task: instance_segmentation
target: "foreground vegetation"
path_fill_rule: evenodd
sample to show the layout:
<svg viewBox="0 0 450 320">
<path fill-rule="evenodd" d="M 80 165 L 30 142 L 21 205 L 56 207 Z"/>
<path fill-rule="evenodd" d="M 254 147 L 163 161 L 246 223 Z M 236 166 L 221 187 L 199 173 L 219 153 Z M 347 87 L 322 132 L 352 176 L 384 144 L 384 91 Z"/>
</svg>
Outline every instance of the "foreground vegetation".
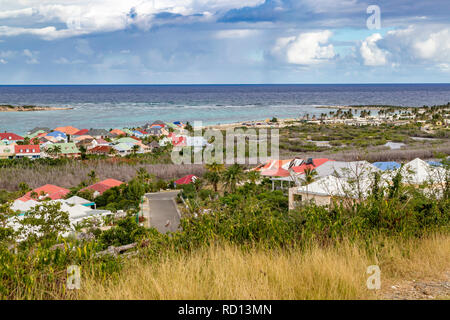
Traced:
<svg viewBox="0 0 450 320">
<path fill-rule="evenodd" d="M 205 178 L 183 187 L 181 203 L 186 204 L 180 232 L 161 234 L 154 229 L 146 229 L 138 225 L 135 214 L 139 208 L 130 206 L 127 217 L 103 221 L 104 227 L 92 220 L 76 229 L 84 232 L 62 238 L 57 234 L 68 222 L 67 215 L 53 205 L 46 204 L 27 215 L 22 225 L 38 228 L 41 233 L 17 244 L 15 240 L 19 235 L 6 226 L 4 216 L 13 214 L 3 206 L 0 211 L 4 213 L 0 222 L 0 296 L 5 299 L 76 299 L 99 298 L 212 299 L 237 298 L 256 299 L 373 298 L 378 296 L 365 288 L 366 269 L 369 265 L 378 264 L 382 271 L 384 286 L 400 278 L 439 277 L 450 268 L 448 257 L 450 238 L 450 190 L 448 180 L 441 195 L 424 194 L 422 190 L 403 185 L 397 177 L 391 185 L 384 188 L 374 183 L 371 194 L 367 199 L 349 206 L 337 201 L 329 208 L 306 204 L 295 211 L 288 212 L 287 197 L 280 191 L 271 191 L 269 181 L 261 180 L 254 172 L 246 174 L 237 164 L 226 169 L 220 165 L 208 165 Z M 136 194 L 150 187 L 152 180 L 141 170 L 129 189 L 120 189 L 122 200 L 137 204 Z M 68 290 L 66 285 L 67 269 L 71 265 L 81 266 L 82 286 L 80 290 Z M 106 248 L 136 243 L 135 250 L 122 255 L 104 254 Z"/>
</svg>

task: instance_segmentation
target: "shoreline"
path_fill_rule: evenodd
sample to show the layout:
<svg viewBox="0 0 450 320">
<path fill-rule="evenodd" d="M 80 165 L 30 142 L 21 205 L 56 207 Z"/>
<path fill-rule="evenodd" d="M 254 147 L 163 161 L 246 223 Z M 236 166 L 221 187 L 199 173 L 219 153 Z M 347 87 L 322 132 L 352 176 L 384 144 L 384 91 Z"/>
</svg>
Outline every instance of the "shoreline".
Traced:
<svg viewBox="0 0 450 320">
<path fill-rule="evenodd" d="M 65 110 L 69 110 L 74 109 L 71 107 L 55 107 L 35 106 L 24 105 L 22 106 L 2 105 L 0 105 L 0 112 L 23 112 L 44 111 L 50 111 Z"/>
</svg>

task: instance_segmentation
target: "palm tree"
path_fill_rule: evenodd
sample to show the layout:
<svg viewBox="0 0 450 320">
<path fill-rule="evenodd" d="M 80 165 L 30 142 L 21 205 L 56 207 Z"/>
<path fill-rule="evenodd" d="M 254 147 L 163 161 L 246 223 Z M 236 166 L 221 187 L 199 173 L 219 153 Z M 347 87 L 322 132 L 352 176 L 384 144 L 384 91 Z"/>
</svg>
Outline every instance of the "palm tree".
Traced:
<svg viewBox="0 0 450 320">
<path fill-rule="evenodd" d="M 93 170 L 91 170 L 88 174 L 88 179 L 89 177 L 90 184 L 94 184 L 94 183 L 98 182 L 99 179 L 98 178 L 95 171 Z"/>
<path fill-rule="evenodd" d="M 207 181 L 212 184 L 215 192 L 217 192 L 218 188 L 218 184 L 222 178 L 222 174 L 225 169 L 225 166 L 216 162 L 211 162 L 213 163 L 207 164 L 205 166 L 207 170 L 206 174 L 204 176 Z"/>
<path fill-rule="evenodd" d="M 216 162 L 212 162 L 211 164 L 207 164 L 205 165 L 206 169 L 210 172 L 222 173 L 225 169 L 225 168 L 224 164 L 220 164 Z"/>
<path fill-rule="evenodd" d="M 254 171 L 250 171 L 247 173 L 247 177 L 250 182 L 250 183 L 255 184 L 260 178 L 260 172 L 256 171 L 252 170 Z"/>
<path fill-rule="evenodd" d="M 236 189 L 236 185 L 244 180 L 244 176 L 245 176 L 244 172 L 241 166 L 237 164 L 235 164 L 231 166 L 223 173 L 223 180 L 225 185 L 228 190 L 233 193 Z"/>
<path fill-rule="evenodd" d="M 137 170 L 137 178 L 140 182 L 145 183 L 149 183 L 153 177 L 152 175 L 148 173 L 148 171 L 144 168 L 142 167 Z"/>
<path fill-rule="evenodd" d="M 220 173 L 212 171 L 209 171 L 205 173 L 204 177 L 208 183 L 212 184 L 215 192 L 219 191 L 218 190 L 218 183 L 220 182 L 221 178 L 221 177 Z"/>
<path fill-rule="evenodd" d="M 198 178 L 194 180 L 193 183 L 195 190 L 198 192 L 201 188 L 203 184 L 203 180 L 199 178 Z"/>
<path fill-rule="evenodd" d="M 132 149 L 132 153 L 135 154 L 136 154 L 137 150 L 138 152 L 140 148 L 138 145 L 133 145 Z"/>
<path fill-rule="evenodd" d="M 315 181 L 315 178 L 318 174 L 316 170 L 312 168 L 307 168 L 304 170 L 303 185 L 307 186 L 306 187 L 307 200 L 308 202 L 308 185 Z"/>
</svg>

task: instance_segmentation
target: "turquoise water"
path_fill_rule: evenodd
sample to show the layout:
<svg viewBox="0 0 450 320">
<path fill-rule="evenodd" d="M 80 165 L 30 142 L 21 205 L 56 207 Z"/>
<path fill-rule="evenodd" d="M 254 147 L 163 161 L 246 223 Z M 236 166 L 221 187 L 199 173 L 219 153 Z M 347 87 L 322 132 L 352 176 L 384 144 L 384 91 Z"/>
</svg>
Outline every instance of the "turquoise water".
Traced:
<svg viewBox="0 0 450 320">
<path fill-rule="evenodd" d="M 37 126 L 53 127 L 70 125 L 80 128 L 112 128 L 142 125 L 156 120 L 171 121 L 201 121 L 205 124 L 215 124 L 256 120 L 275 117 L 284 118 L 325 113 L 334 109 L 315 108 L 319 106 L 366 104 L 382 104 L 416 106 L 442 104 L 450 101 L 450 84 L 369 84 L 355 85 L 202 85 L 116 85 L 72 86 L 0 86 L 0 104 L 24 105 L 25 104 L 74 108 L 70 110 L 29 112 L 0 112 L 0 131 L 11 131 L 22 134 Z"/>
</svg>

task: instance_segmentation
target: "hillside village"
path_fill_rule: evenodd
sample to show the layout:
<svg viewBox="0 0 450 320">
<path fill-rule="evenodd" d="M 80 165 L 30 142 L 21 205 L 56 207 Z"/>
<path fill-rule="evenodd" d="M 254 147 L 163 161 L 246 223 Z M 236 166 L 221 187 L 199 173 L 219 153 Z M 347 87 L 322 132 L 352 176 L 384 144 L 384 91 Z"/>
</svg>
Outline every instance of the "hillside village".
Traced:
<svg viewBox="0 0 450 320">
<path fill-rule="evenodd" d="M 31 159 L 48 158 L 79 158 L 83 155 L 125 156 L 131 154 L 137 154 L 148 153 L 168 144 L 175 146 L 201 146 L 207 144 L 203 140 L 193 139 L 186 134 L 185 125 L 180 122 L 168 123 L 160 121 L 156 121 L 151 124 L 147 124 L 140 128 L 127 129 L 129 128 L 107 130 L 103 129 L 79 129 L 71 126 L 59 127 L 52 129 L 44 127 L 37 127 L 28 131 L 27 135 L 21 136 L 12 132 L 0 132 L 0 159 L 16 159 L 27 158 Z"/>
</svg>

